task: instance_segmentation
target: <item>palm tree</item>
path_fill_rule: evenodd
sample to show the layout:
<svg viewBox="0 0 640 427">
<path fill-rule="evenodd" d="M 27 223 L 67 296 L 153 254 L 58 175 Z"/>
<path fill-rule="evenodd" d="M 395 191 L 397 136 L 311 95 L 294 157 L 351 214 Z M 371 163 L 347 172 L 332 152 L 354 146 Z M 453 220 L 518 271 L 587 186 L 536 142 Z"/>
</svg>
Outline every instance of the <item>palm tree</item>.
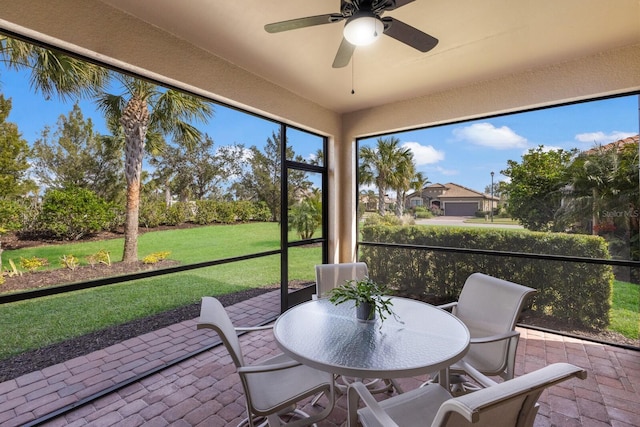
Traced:
<svg viewBox="0 0 640 427">
<path fill-rule="evenodd" d="M 408 149 L 399 154 L 397 166 L 392 178 L 393 188 L 395 189 L 397 197 L 396 206 L 396 216 L 401 217 L 404 212 L 404 205 L 407 191 L 411 188 L 411 182 L 415 175 L 415 164 L 413 160 L 413 153 Z"/>
<path fill-rule="evenodd" d="M 50 50 L 46 49 L 15 39 L 0 35 L 0 60 L 7 64 L 8 68 L 17 70 L 26 69 L 30 71 L 30 83 L 36 92 L 40 92 L 47 99 L 57 95 L 60 99 L 70 99 L 90 95 L 97 88 L 102 87 L 107 83 L 109 76 L 108 70 L 93 64 Z"/>
<path fill-rule="evenodd" d="M 56 52 L 0 35 L 0 59 L 15 69 L 28 69 L 31 73 L 30 81 L 36 92 L 40 92 L 47 98 L 55 94 L 61 98 L 70 97 L 93 97 L 107 118 L 108 125 L 114 136 L 111 140 L 121 143 L 124 139 L 125 161 L 125 172 L 127 183 L 127 195 L 126 202 L 124 262 L 137 262 L 138 215 L 140 196 L 140 180 L 145 144 L 154 149 L 160 147 L 163 135 L 172 135 L 179 143 L 192 147 L 201 140 L 201 132 L 189 123 L 195 120 L 205 121 L 213 115 L 213 108 L 210 103 L 196 97 L 172 90 L 165 90 L 151 83 L 116 73 L 90 63 Z M 113 79 L 120 82 L 125 91 L 119 95 L 108 94 L 106 89 Z"/>
<path fill-rule="evenodd" d="M 124 230 L 126 234 L 122 262 L 137 262 L 138 217 L 140 200 L 140 190 L 142 163 L 146 146 L 153 150 L 162 148 L 164 134 L 171 136 L 177 141 L 188 148 L 192 148 L 202 140 L 202 133 L 190 123 L 194 121 L 206 122 L 213 114 L 213 108 L 210 103 L 197 97 L 170 89 L 166 90 L 152 83 L 121 74 L 112 74 L 121 85 L 124 91 L 117 95 L 101 90 L 97 92 L 96 99 L 98 107 L 103 113 L 112 127 L 119 123 L 124 134 L 125 172 L 127 184 L 126 208 Z"/>
<path fill-rule="evenodd" d="M 368 185 L 375 184 L 378 189 L 378 212 L 381 216 L 385 214 L 385 193 L 400 181 L 397 172 L 398 168 L 407 168 L 406 162 L 408 157 L 412 158 L 412 154 L 410 150 L 399 146 L 400 142 L 398 138 L 392 137 L 387 139 L 378 138 L 376 148 L 366 147 L 361 147 L 360 152 L 361 164 L 359 170 L 359 178 L 360 184 Z"/>
<path fill-rule="evenodd" d="M 430 183 L 428 177 L 422 172 L 417 172 L 413 177 L 409 187 L 421 196 L 422 199 L 422 192 L 425 186 Z"/>
</svg>

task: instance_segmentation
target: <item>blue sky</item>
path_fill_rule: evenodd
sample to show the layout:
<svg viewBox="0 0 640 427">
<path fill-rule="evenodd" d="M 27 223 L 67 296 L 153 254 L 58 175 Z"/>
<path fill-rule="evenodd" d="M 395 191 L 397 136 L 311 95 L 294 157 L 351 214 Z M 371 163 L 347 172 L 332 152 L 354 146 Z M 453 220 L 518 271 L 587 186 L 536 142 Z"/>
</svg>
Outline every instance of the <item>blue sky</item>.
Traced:
<svg viewBox="0 0 640 427">
<path fill-rule="evenodd" d="M 604 144 L 638 134 L 639 124 L 639 114 L 638 95 L 628 96 L 504 116 L 393 134 L 402 144 L 412 150 L 419 170 L 426 174 L 431 183 L 445 183 L 452 182 L 482 192 L 491 184 L 491 171 L 495 172 L 494 182 L 506 179 L 499 173 L 506 168 L 508 160 L 521 161 L 522 156 L 530 149 L 541 145 L 548 149 L 573 149 L 586 150 L 598 144 Z M 367 145 L 375 145 L 376 137 L 362 142 Z"/>
<path fill-rule="evenodd" d="M 522 156 L 529 149 L 542 145 L 547 148 L 586 149 L 637 134 L 639 130 L 639 108 L 637 95 L 628 96 L 516 114 L 394 134 L 407 147 L 413 151 L 418 170 L 423 172 L 432 183 L 453 182 L 481 192 L 491 183 L 490 171 L 495 171 L 495 182 L 505 179 L 499 172 L 506 168 L 508 160 L 520 161 Z M 71 111 L 73 100 L 64 103 L 56 99 L 45 100 L 30 88 L 26 74 L 7 70 L 0 63 L 0 92 L 12 100 L 12 109 L 8 120 L 17 124 L 24 139 L 33 144 L 47 125 L 55 130 L 58 117 Z M 201 130 L 211 136 L 218 147 L 235 143 L 261 147 L 277 128 L 275 123 L 217 105 L 214 118 L 206 125 L 200 125 Z M 104 121 L 90 100 L 84 100 L 79 103 L 85 117 L 91 117 L 96 131 L 107 134 Z M 306 153 L 301 149 L 306 139 L 295 144 L 296 151 L 307 158 L 321 146 L 313 142 Z M 365 145 L 375 144 L 376 138 L 360 141 Z"/>
</svg>

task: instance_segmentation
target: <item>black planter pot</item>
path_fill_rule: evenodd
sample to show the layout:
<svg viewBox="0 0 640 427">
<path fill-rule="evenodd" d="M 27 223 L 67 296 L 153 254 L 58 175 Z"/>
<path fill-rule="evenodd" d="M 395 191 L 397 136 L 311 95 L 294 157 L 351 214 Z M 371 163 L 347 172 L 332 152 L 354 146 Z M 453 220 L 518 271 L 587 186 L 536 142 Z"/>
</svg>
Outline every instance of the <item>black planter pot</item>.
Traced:
<svg viewBox="0 0 640 427">
<path fill-rule="evenodd" d="M 376 318 L 375 307 L 373 304 L 368 303 L 360 303 L 356 308 L 356 313 L 358 321 L 363 322 L 375 322 Z"/>
</svg>

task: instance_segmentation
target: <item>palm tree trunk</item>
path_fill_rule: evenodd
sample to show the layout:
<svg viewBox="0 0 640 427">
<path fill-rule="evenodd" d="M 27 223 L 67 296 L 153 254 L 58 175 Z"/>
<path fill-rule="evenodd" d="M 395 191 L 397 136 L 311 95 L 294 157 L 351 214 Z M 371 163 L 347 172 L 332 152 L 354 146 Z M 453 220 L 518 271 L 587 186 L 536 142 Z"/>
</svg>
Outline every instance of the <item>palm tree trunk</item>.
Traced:
<svg viewBox="0 0 640 427">
<path fill-rule="evenodd" d="M 378 213 L 382 216 L 386 215 L 385 214 L 385 193 L 383 188 L 379 187 L 378 198 Z"/>
<path fill-rule="evenodd" d="M 134 95 L 127 105 L 120 120 L 124 129 L 125 139 L 125 173 L 127 181 L 127 195 L 124 230 L 125 238 L 123 257 L 122 261 L 126 263 L 137 262 L 138 258 L 137 253 L 139 214 L 141 171 L 147 129 L 149 118 L 149 112 L 145 101 Z"/>
<path fill-rule="evenodd" d="M 168 180 L 166 180 L 165 183 L 165 188 L 164 192 L 165 198 L 165 204 L 168 209 L 171 205 L 171 193 Z"/>
<path fill-rule="evenodd" d="M 139 197 L 140 185 L 139 181 L 128 184 L 127 189 L 126 208 L 124 228 L 125 234 L 125 239 L 123 257 L 122 261 L 126 263 L 132 263 L 137 261 L 137 240 L 139 220 Z"/>
</svg>

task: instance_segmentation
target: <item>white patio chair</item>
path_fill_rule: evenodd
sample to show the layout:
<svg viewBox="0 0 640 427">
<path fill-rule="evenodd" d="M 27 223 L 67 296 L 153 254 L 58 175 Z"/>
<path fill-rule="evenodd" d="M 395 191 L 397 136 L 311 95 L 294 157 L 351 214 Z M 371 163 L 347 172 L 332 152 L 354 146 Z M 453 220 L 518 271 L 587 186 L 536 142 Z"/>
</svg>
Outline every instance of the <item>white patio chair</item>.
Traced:
<svg viewBox="0 0 640 427">
<path fill-rule="evenodd" d="M 271 328 L 271 326 L 251 328 L 235 328 L 221 303 L 214 297 L 202 297 L 200 318 L 197 325 L 197 329 L 208 328 L 216 331 L 226 347 L 236 367 L 244 389 L 248 416 L 238 425 L 254 427 L 256 422 L 272 427 L 284 425 L 289 426 L 308 426 L 328 416 L 334 407 L 334 383 L 332 374 L 314 369 L 299 363 L 282 354 L 257 364 L 245 365 L 242 352 L 236 331 L 244 331 Z M 296 407 L 297 402 L 319 393 L 327 395 L 329 402 L 321 412 L 310 416 Z M 289 423 L 283 423 L 281 416 L 292 412 L 295 414 L 297 419 Z"/>
<path fill-rule="evenodd" d="M 512 379 L 514 375 L 516 352 L 520 334 L 514 328 L 528 297 L 536 293 L 535 289 L 480 273 L 473 273 L 466 280 L 457 302 L 438 306 L 444 309 L 448 309 L 466 325 L 470 332 L 471 342 L 469 351 L 463 359 L 464 363 L 456 363 L 450 367 L 450 381 L 453 392 L 459 394 L 477 390 L 478 386 L 464 379 L 465 367 L 470 365 L 486 376 L 499 376 L 506 380 Z"/>
<path fill-rule="evenodd" d="M 355 262 L 355 263 L 321 264 L 315 266 L 316 280 L 316 292 L 313 299 L 326 297 L 329 291 L 334 288 L 343 284 L 349 280 L 357 280 L 362 279 L 368 276 L 368 268 L 366 263 L 362 262 Z"/>
<path fill-rule="evenodd" d="M 476 392 L 454 397 L 444 388 L 434 383 L 379 402 L 359 383 L 350 384 L 348 395 L 348 426 L 356 426 L 358 419 L 364 427 L 409 427 L 422 426 L 445 427 L 473 425 L 479 427 L 532 427 L 538 410 L 537 400 L 545 388 L 574 377 L 582 379 L 586 378 L 586 371 L 576 366 L 566 363 L 556 363 L 508 381 L 496 383 L 475 371 L 476 380 L 490 386 Z M 358 409 L 360 398 L 365 403 L 364 408 Z"/>
<path fill-rule="evenodd" d="M 314 299 L 327 297 L 327 294 L 334 288 L 343 284 L 349 280 L 359 280 L 368 277 L 368 265 L 364 262 L 357 262 L 353 263 L 321 264 L 315 266 L 316 278 L 316 293 L 312 298 Z M 394 388 L 393 382 L 389 380 L 373 379 L 359 379 L 343 376 L 336 377 L 336 388 L 340 393 L 345 393 L 349 384 L 354 381 L 363 381 L 372 393 L 391 392 Z"/>
</svg>

